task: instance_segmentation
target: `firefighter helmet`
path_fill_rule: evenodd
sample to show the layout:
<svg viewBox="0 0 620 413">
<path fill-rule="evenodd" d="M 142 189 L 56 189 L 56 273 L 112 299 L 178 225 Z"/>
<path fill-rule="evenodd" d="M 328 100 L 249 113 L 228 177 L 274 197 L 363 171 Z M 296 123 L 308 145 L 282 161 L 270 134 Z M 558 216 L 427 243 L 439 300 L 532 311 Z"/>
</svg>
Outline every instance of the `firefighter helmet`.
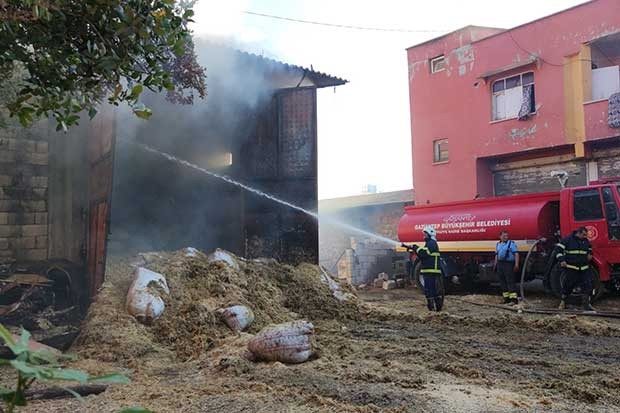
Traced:
<svg viewBox="0 0 620 413">
<path fill-rule="evenodd" d="M 435 229 L 431 226 L 425 226 L 423 230 L 423 232 L 429 235 L 432 239 L 436 239 L 436 233 Z"/>
</svg>

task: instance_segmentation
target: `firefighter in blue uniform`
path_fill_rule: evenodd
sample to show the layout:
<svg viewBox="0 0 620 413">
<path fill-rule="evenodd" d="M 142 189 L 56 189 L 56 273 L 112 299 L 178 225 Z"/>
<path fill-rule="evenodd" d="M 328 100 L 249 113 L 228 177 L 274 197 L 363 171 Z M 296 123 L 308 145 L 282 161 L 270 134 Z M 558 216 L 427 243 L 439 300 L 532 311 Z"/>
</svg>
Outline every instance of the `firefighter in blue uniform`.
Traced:
<svg viewBox="0 0 620 413">
<path fill-rule="evenodd" d="M 424 282 L 424 290 L 427 301 L 427 306 L 430 311 L 441 311 L 443 304 L 443 295 L 440 294 L 439 289 L 441 280 L 440 257 L 439 248 L 436 239 L 436 232 L 434 228 L 430 226 L 426 226 L 423 231 L 424 233 L 425 246 L 421 247 L 414 245 L 409 246 L 401 244 L 406 248 L 415 252 L 421 263 L 421 269 L 420 271 L 423 276 Z"/>
<path fill-rule="evenodd" d="M 561 278 L 561 301 L 558 308 L 563 311 L 566 307 L 566 300 L 572 292 L 574 287 L 578 285 L 581 287 L 582 297 L 582 303 L 584 311 L 595 311 L 591 304 L 590 299 L 592 292 L 592 273 L 590 265 L 592 258 L 592 248 L 587 236 L 588 231 L 586 227 L 580 227 L 569 236 L 563 239 L 557 245 L 557 258 L 563 270 L 563 275 Z"/>
</svg>

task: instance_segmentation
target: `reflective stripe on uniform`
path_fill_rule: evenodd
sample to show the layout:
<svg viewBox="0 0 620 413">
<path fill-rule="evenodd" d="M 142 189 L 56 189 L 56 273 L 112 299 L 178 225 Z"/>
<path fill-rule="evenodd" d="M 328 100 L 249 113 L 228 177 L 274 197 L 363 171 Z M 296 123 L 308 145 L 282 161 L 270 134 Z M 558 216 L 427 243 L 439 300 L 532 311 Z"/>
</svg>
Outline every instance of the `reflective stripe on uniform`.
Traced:
<svg viewBox="0 0 620 413">
<path fill-rule="evenodd" d="M 566 268 L 574 270 L 585 270 L 589 268 L 589 265 L 581 266 L 581 267 L 568 264 L 567 264 L 565 268 Z"/>
<path fill-rule="evenodd" d="M 563 243 L 559 243 L 557 244 L 556 245 L 556 246 L 562 248 L 562 249 L 566 249 L 565 245 L 561 244 Z"/>
<path fill-rule="evenodd" d="M 569 250 L 565 251 L 566 254 L 575 255 L 585 255 L 589 253 L 589 251 L 587 250 Z"/>
<path fill-rule="evenodd" d="M 423 273 L 433 273 L 440 274 L 441 272 L 441 270 L 439 269 L 421 269 L 420 272 Z"/>
<path fill-rule="evenodd" d="M 507 298 L 515 299 L 519 298 L 518 297 L 517 293 L 509 293 L 509 297 Z"/>
</svg>

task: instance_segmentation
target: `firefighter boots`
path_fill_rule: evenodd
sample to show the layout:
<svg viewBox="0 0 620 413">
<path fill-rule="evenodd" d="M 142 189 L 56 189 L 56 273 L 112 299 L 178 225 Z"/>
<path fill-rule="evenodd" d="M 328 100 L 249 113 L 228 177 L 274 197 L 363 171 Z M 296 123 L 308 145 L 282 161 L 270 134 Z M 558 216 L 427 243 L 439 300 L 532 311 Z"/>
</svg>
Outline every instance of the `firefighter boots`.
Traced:
<svg viewBox="0 0 620 413">
<path fill-rule="evenodd" d="M 594 307 L 591 304 L 589 295 L 583 295 L 582 298 L 582 306 L 584 311 L 586 311 L 591 312 L 596 311 Z"/>
<path fill-rule="evenodd" d="M 429 311 L 434 311 L 435 309 L 435 301 L 431 298 L 427 298 L 427 307 Z"/>
<path fill-rule="evenodd" d="M 443 297 L 436 297 L 434 298 L 435 308 L 437 312 L 438 312 L 442 310 L 443 304 Z"/>
</svg>

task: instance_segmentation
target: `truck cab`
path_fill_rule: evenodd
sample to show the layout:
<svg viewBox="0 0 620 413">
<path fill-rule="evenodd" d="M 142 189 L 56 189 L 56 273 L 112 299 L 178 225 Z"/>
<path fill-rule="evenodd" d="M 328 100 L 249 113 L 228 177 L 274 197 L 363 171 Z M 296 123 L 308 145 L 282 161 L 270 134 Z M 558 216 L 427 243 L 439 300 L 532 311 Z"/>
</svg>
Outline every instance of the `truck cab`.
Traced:
<svg viewBox="0 0 620 413">
<path fill-rule="evenodd" d="M 566 188 L 560 192 L 560 228 L 562 236 L 566 236 L 579 227 L 584 226 L 588 229 L 588 236 L 593 248 L 593 263 L 597 270 L 600 280 L 613 290 L 620 291 L 620 211 L 618 207 L 620 203 L 620 178 L 592 182 L 589 186 Z"/>
</svg>

